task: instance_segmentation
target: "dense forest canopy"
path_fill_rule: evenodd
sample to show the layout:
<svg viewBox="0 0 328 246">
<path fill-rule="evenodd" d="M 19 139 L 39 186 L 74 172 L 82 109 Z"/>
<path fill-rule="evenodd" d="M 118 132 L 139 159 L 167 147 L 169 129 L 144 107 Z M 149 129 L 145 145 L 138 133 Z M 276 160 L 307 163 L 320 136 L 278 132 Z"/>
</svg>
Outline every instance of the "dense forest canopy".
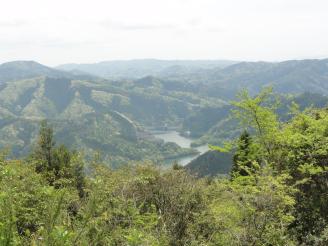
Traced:
<svg viewBox="0 0 328 246">
<path fill-rule="evenodd" d="M 114 170 L 103 164 L 97 154 L 90 160 L 85 160 L 82 154 L 55 143 L 53 130 L 47 122 L 42 123 L 33 149 L 27 158 L 19 160 L 7 159 L 4 152 L 0 162 L 0 245 L 7 245 L 328 245 L 328 196 L 327 192 L 328 176 L 327 161 L 328 155 L 328 109 L 310 108 L 302 111 L 295 103 L 290 109 L 289 117 L 282 120 L 277 113 L 279 106 L 278 98 L 273 95 L 271 89 L 265 89 L 253 97 L 243 90 L 239 95 L 239 99 L 233 103 L 234 116 L 244 130 L 239 137 L 224 146 L 213 148 L 222 152 L 234 150 L 233 165 L 229 177 L 196 178 L 182 167 L 175 165 L 170 169 L 163 170 L 149 163 L 137 163 Z"/>
</svg>

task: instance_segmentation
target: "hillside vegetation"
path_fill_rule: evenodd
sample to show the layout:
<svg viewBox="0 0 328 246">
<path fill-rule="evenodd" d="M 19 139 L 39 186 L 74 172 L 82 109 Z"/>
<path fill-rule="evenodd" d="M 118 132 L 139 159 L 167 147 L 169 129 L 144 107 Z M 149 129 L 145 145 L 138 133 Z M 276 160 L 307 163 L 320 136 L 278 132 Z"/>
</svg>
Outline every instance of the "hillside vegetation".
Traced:
<svg viewBox="0 0 328 246">
<path fill-rule="evenodd" d="M 32 61 L 19 61 L 0 64 L 0 147 L 12 149 L 12 156 L 25 156 L 32 148 L 33 142 L 36 138 L 38 126 L 42 119 L 47 119 L 54 126 L 57 140 L 72 148 L 83 149 L 90 158 L 94 151 L 100 151 L 107 162 L 114 166 L 128 162 L 148 159 L 157 162 L 179 156 L 195 153 L 195 150 L 181 148 L 173 144 L 166 144 L 153 138 L 146 129 L 161 129 L 172 128 L 196 139 L 194 145 L 207 144 L 220 144 L 239 135 L 241 131 L 236 122 L 229 118 L 231 108 L 230 101 L 241 88 L 248 88 L 251 95 L 256 94 L 262 86 L 273 84 L 278 92 L 294 94 L 280 96 L 284 106 L 278 114 L 284 118 L 289 106 L 295 100 L 303 108 L 310 106 L 321 107 L 326 105 L 325 81 L 327 77 L 327 60 L 315 60 L 293 61 L 277 63 L 242 63 L 219 61 L 177 61 L 137 60 L 122 62 L 106 62 L 97 64 L 60 66 L 64 71 L 48 67 Z M 100 72 L 96 69 L 109 73 L 126 74 L 126 76 L 109 76 Z M 129 79 L 128 71 L 135 74 L 135 78 Z M 309 91 L 322 94 L 298 94 Z M 100 77 L 116 77 L 115 80 Z M 95 69 L 89 71 L 86 67 Z M 131 66 L 135 69 L 130 71 Z M 117 79 L 123 77 L 127 79 Z"/>
<path fill-rule="evenodd" d="M 122 81 L 119 85 L 115 82 L 100 80 L 81 80 L 69 78 L 60 78 L 41 76 L 35 78 L 4 82 L 0 89 L 0 112 L 1 116 L 0 125 L 1 147 L 11 147 L 14 156 L 24 155 L 32 148 L 31 140 L 35 139 L 39 123 L 43 119 L 48 119 L 56 129 L 56 138 L 73 148 L 83 149 L 88 153 L 95 151 L 102 151 L 105 159 L 112 158 L 107 161 L 114 165 L 125 163 L 130 160 L 140 160 L 147 159 L 158 161 L 196 152 L 193 150 L 181 149 L 178 145 L 166 144 L 158 140 L 153 139 L 144 129 L 144 125 L 161 127 L 165 125 L 179 125 L 181 121 L 193 108 L 202 106 L 193 104 L 190 99 L 179 100 L 177 95 L 168 96 L 165 92 L 157 91 L 158 86 L 153 88 L 148 83 L 157 83 L 150 78 L 146 78 L 135 83 Z"/>
<path fill-rule="evenodd" d="M 240 95 L 240 99 L 234 103 L 234 114 L 245 130 L 238 139 L 223 147 L 212 147 L 224 153 L 234 148 L 233 166 L 229 177 L 197 179 L 175 164 L 172 169 L 161 170 L 149 163 L 141 163 L 113 170 L 102 164 L 98 156 L 86 162 L 79 152 L 69 150 L 64 146 L 55 144 L 53 130 L 46 122 L 42 122 L 33 150 L 25 160 L 7 160 L 4 154 L 0 161 L 0 244 L 7 245 L 262 245 L 327 245 L 328 241 L 328 193 L 328 171 L 327 167 L 328 147 L 328 113 L 326 109 L 309 109 L 301 112 L 295 104 L 290 110 L 291 116 L 282 122 L 276 113 L 276 102 L 272 100 L 271 91 L 267 89 L 254 98 L 244 91 Z"/>
</svg>

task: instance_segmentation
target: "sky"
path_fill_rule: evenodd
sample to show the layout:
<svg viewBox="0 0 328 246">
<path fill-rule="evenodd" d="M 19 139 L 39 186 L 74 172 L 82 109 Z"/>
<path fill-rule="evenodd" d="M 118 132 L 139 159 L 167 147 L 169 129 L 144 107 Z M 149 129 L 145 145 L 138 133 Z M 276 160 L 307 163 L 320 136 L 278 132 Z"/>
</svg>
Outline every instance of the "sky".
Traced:
<svg viewBox="0 0 328 246">
<path fill-rule="evenodd" d="M 322 0 L 91 0 L 0 0 L 0 63 L 15 60 L 34 60 L 50 66 L 66 63 L 88 63 L 111 60 L 152 58 L 163 59 L 222 59 L 255 61 L 259 60 L 274 61 L 293 59 L 318 58 L 328 57 L 328 0 Z"/>
</svg>

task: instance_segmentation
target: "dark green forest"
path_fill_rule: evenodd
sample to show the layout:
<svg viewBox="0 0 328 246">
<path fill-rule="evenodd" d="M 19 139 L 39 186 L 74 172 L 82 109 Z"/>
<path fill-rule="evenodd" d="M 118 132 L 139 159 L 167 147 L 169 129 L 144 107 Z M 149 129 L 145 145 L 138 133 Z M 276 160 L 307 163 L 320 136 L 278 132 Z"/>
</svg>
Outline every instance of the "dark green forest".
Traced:
<svg viewBox="0 0 328 246">
<path fill-rule="evenodd" d="M 263 89 L 257 96 L 249 95 L 247 91 L 241 91 L 231 106 L 232 117 L 243 129 L 236 138 L 220 146 L 212 146 L 213 150 L 218 151 L 222 154 L 233 153 L 230 175 L 199 178 L 183 167 L 176 165 L 164 170 L 150 162 L 143 161 L 131 163 L 114 169 L 103 163 L 100 155 L 95 152 L 94 157 L 86 159 L 83 153 L 67 147 L 60 142 L 56 143 L 54 130 L 50 122 L 42 121 L 33 148 L 21 159 L 8 158 L 6 150 L 2 152 L 0 163 L 0 245 L 182 245 L 328 245 L 328 239 L 328 109 L 311 107 L 304 109 L 299 105 L 292 103 L 285 118 L 280 117 L 280 98 L 275 96 L 270 89 Z"/>
</svg>

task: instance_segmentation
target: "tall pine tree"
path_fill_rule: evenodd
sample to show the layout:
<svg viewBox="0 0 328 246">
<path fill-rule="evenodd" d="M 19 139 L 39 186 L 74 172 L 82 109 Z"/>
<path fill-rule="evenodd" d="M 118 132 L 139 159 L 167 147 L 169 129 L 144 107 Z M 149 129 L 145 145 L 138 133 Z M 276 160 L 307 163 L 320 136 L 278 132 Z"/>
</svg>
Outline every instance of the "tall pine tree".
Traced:
<svg viewBox="0 0 328 246">
<path fill-rule="evenodd" d="M 244 130 L 239 139 L 237 149 L 233 157 L 233 165 L 231 170 L 231 174 L 232 180 L 234 177 L 241 176 L 247 176 L 255 170 L 255 169 L 254 165 L 253 167 L 254 157 L 252 149 L 252 139 L 249 133 L 245 130 Z"/>
<path fill-rule="evenodd" d="M 53 155 L 55 146 L 55 142 L 53 134 L 53 129 L 48 124 L 46 120 L 45 120 L 41 122 L 38 139 L 37 142 L 37 146 L 36 146 L 33 154 L 32 155 L 34 159 L 38 160 L 38 163 L 36 167 L 36 171 L 39 172 L 49 171 L 49 170 L 53 169 Z"/>
</svg>

